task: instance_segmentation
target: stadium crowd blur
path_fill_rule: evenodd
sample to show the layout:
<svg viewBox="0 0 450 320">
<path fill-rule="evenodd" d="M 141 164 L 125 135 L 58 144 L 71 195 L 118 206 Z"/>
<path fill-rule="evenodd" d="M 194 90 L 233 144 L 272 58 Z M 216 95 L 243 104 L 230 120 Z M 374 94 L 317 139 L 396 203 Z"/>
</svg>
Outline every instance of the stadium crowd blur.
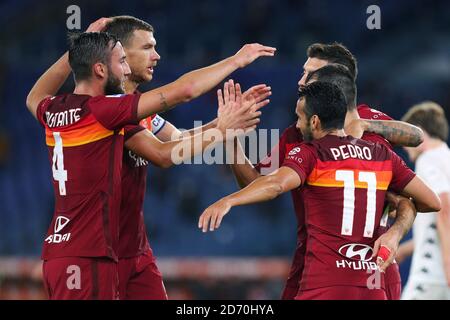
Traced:
<svg viewBox="0 0 450 320">
<path fill-rule="evenodd" d="M 188 1 L 151 0 L 143 1 L 52 1 L 8 0 L 0 2 L 0 221 L 0 256 L 38 257 L 53 210 L 53 192 L 51 186 L 51 169 L 48 163 L 43 131 L 24 106 L 26 95 L 38 76 L 66 50 L 66 7 L 76 3 L 81 9 L 82 30 L 98 17 L 125 14 L 134 15 L 152 24 L 156 31 L 157 49 L 162 58 L 155 70 L 154 80 L 146 88 L 153 88 L 174 80 L 185 72 L 210 64 L 233 54 L 245 43 L 257 42 L 278 48 L 275 58 L 263 58 L 231 76 L 246 88 L 259 82 L 272 86 L 273 96 L 262 117 L 261 128 L 282 130 L 295 121 L 294 109 L 297 97 L 297 82 L 302 72 L 306 48 L 314 42 L 343 42 L 359 60 L 358 100 L 399 119 L 411 105 L 424 100 L 434 100 L 443 106 L 450 116 L 450 7 L 447 1 L 340 1 L 306 0 L 272 1 L 268 0 Z M 296 240 L 296 221 L 289 194 L 268 203 L 234 209 L 234 214 L 224 221 L 222 228 L 213 233 L 203 234 L 196 227 L 198 217 L 208 205 L 238 188 L 227 165 L 180 165 L 166 171 L 150 166 L 145 206 L 145 217 L 152 247 L 157 257 L 248 257 L 283 257 L 290 263 Z M 207 122 L 215 117 L 217 105 L 214 91 L 162 116 L 180 128 L 192 128 L 195 121 Z M 274 285 L 270 281 L 235 298 L 277 298 L 282 284 Z M 381 9 L 381 30 L 370 30 L 366 27 L 367 7 L 377 3 Z M 191 284 L 191 297 L 215 298 L 208 289 Z M 406 281 L 409 263 L 401 265 L 402 277 Z M 70 91 L 74 85 L 71 78 L 61 91 Z M 238 288 L 236 292 L 244 292 L 245 283 Z"/>
</svg>

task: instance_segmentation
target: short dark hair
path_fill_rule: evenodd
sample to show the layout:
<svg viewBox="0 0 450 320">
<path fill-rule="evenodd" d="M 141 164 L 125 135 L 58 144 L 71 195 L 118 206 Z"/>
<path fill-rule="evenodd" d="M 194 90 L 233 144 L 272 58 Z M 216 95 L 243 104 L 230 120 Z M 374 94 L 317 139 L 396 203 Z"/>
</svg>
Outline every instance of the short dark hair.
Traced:
<svg viewBox="0 0 450 320">
<path fill-rule="evenodd" d="M 420 127 L 427 133 L 430 137 L 437 138 L 445 142 L 448 139 L 449 127 L 443 108 L 438 104 L 430 101 L 426 101 L 421 103 L 414 106 L 403 116 L 402 121 L 404 121 Z"/>
<path fill-rule="evenodd" d="M 345 97 L 341 89 L 337 86 L 331 83 L 319 81 L 317 81 L 303 87 L 299 92 L 300 99 L 305 98 L 305 106 L 304 110 L 305 114 L 309 120 L 313 115 L 317 115 L 321 122 L 322 129 L 343 129 L 347 110 Z"/>
<path fill-rule="evenodd" d="M 310 58 L 316 58 L 327 61 L 330 63 L 335 63 L 340 64 L 346 66 L 349 70 L 353 78 L 356 79 L 358 72 L 357 65 L 357 61 L 355 57 L 345 46 L 340 43 L 335 42 L 330 44 L 316 43 L 309 46 L 307 50 L 307 56 Z"/>
<path fill-rule="evenodd" d="M 338 64 L 332 63 L 334 64 L 329 64 L 310 73 L 308 75 L 306 82 L 307 83 L 312 79 L 319 81 L 332 83 L 340 88 L 344 94 L 347 102 L 347 110 L 351 111 L 356 108 L 356 99 L 357 91 L 356 84 L 349 70 L 346 66 Z"/>
<path fill-rule="evenodd" d="M 118 39 L 112 35 L 104 32 L 91 32 L 87 33 L 73 33 L 69 34 L 69 63 L 74 74 L 75 80 L 76 82 L 89 79 L 92 74 L 92 66 L 96 63 L 100 62 L 109 65 L 112 51 L 118 41 Z"/>
<path fill-rule="evenodd" d="M 154 28 L 151 25 L 144 21 L 132 16 L 122 15 L 124 16 L 118 16 L 112 17 L 112 21 L 107 24 L 104 31 L 112 34 L 116 36 L 121 42 L 124 47 L 128 46 L 130 40 L 133 35 L 134 31 L 139 30 L 143 30 L 151 32 L 154 32 Z"/>
</svg>

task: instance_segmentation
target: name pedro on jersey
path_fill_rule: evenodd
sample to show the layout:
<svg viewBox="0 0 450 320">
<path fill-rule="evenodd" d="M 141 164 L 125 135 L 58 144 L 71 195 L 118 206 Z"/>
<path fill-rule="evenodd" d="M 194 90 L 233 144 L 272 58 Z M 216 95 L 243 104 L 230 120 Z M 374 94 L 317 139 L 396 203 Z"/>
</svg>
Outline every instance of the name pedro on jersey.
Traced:
<svg viewBox="0 0 450 320">
<path fill-rule="evenodd" d="M 348 144 L 349 145 L 342 145 L 337 148 L 330 148 L 330 150 L 334 158 L 334 160 L 344 160 L 350 158 L 358 159 L 363 160 L 372 160 L 372 155 L 371 150 L 367 147 L 361 147 L 356 145 L 352 145 Z"/>
</svg>

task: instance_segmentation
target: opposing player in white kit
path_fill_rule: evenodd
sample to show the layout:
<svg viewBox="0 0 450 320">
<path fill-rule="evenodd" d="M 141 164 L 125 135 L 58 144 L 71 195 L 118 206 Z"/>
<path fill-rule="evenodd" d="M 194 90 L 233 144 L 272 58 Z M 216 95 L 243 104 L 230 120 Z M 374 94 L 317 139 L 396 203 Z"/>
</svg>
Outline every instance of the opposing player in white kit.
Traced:
<svg viewBox="0 0 450 320">
<path fill-rule="evenodd" d="M 402 300 L 450 300 L 450 149 L 446 143 L 448 136 L 448 123 L 443 109 L 434 102 L 426 102 L 410 108 L 402 120 L 423 128 L 425 136 L 423 143 L 415 148 L 405 148 L 411 160 L 416 162 L 416 173 L 439 195 L 442 205 L 441 211 L 436 213 L 418 213 L 413 226 L 413 239 L 402 244 L 398 250 L 397 261 L 400 262 L 412 254 L 412 262 L 408 281 L 402 295 Z"/>
</svg>

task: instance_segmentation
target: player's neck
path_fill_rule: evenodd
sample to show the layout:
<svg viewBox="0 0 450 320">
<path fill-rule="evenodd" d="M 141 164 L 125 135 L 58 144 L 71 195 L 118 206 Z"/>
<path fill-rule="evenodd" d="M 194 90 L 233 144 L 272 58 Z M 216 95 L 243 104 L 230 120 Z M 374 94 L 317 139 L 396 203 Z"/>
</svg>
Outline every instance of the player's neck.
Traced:
<svg viewBox="0 0 450 320">
<path fill-rule="evenodd" d="M 138 83 L 130 80 L 126 80 L 125 83 L 125 90 L 126 94 L 133 94 L 137 89 L 139 85 Z"/>
<path fill-rule="evenodd" d="M 328 135 L 332 135 L 340 137 L 345 137 L 346 135 L 343 129 L 335 129 L 331 130 L 321 131 L 314 135 L 314 139 L 320 139 Z"/>
<path fill-rule="evenodd" d="M 440 147 L 444 145 L 446 143 L 442 141 L 442 140 L 434 138 L 429 137 L 425 143 L 424 141 L 424 151 L 427 151 L 435 149 Z"/>
<path fill-rule="evenodd" d="M 76 86 L 74 90 L 74 94 L 87 95 L 94 97 L 96 96 L 103 95 L 105 94 L 103 85 L 104 84 L 91 81 L 80 81 L 80 82 L 76 84 Z"/>
<path fill-rule="evenodd" d="M 356 108 L 355 109 L 347 111 L 345 120 L 344 127 L 347 127 L 352 121 L 356 119 L 360 119 L 359 115 Z"/>
</svg>

